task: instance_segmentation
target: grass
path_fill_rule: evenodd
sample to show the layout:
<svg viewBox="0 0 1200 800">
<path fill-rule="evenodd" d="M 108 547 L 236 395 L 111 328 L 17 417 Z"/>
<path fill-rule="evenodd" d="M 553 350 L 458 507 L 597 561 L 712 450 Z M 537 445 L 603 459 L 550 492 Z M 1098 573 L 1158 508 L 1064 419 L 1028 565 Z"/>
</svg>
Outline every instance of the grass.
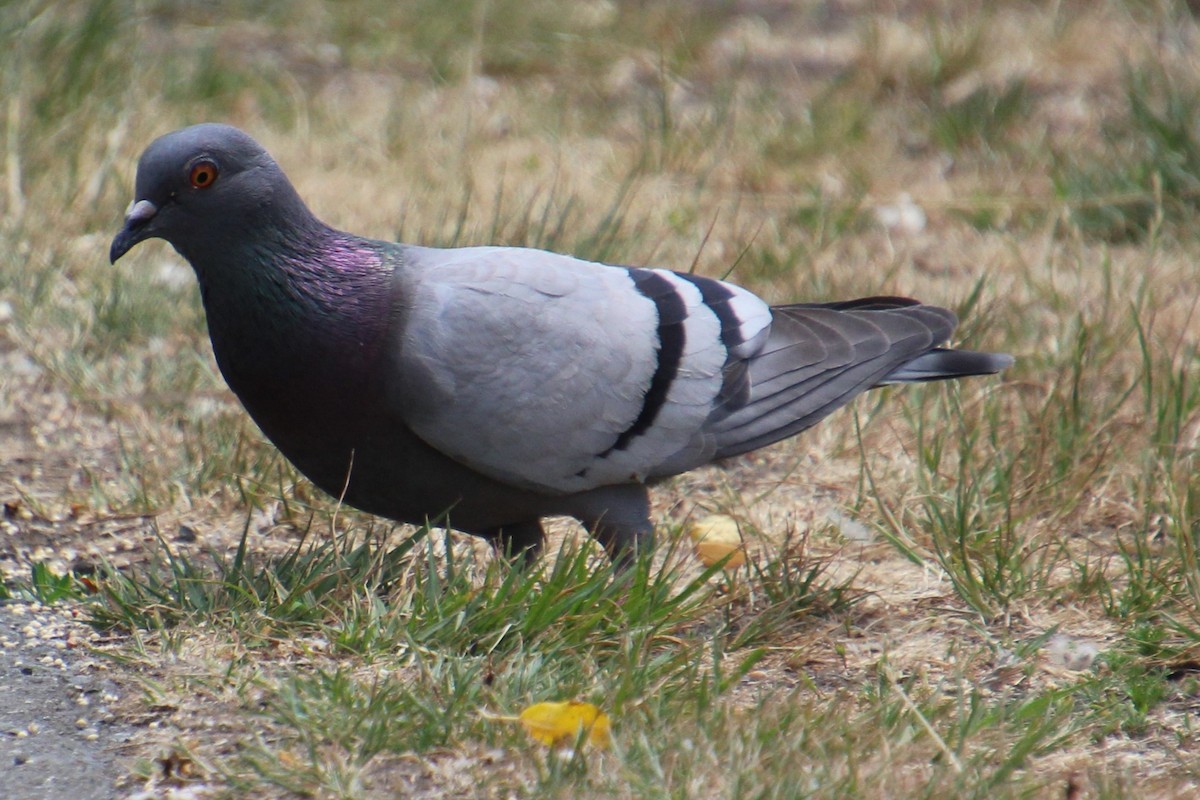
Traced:
<svg viewBox="0 0 1200 800">
<path fill-rule="evenodd" d="M 1200 355 L 1196 218 L 1195 21 L 1185 3 L 910 4 L 885 13 L 768 3 L 757 17 L 722 3 L 701 14 L 677 2 L 324 4 L 18 3 L 1 18 L 0 191 L 0 501 L 0 599 L 71 605 L 108 634 L 111 671 L 130 687 L 121 713 L 152 722 L 127 747 L 125 789 L 187 784 L 214 797 L 1191 797 L 1200 781 L 1194 713 L 1200 685 Z M 316 493 L 261 439 L 215 371 L 192 278 L 168 247 L 146 244 L 114 267 L 105 262 L 142 147 L 157 134 L 204 118 L 231 121 L 265 141 L 320 216 L 356 233 L 435 244 L 519 243 L 621 263 L 662 265 L 733 278 L 776 302 L 905 293 L 958 310 L 962 345 L 1016 353 L 1019 363 L 1005 378 L 878 391 L 799 439 L 656 488 L 661 552 L 614 578 L 582 531 L 555 522 L 548 554 L 530 571 L 511 570 L 476 541 L 371 520 Z M 554 754 L 495 717 L 553 698 L 592 701 L 613 717 L 613 748 Z M 682 533 L 691 520 L 715 511 L 737 518 L 751 559 L 736 571 L 700 567 Z M 923 228 L 887 229 L 875 212 L 906 194 L 926 213 Z M 1062 647 L 1095 654 L 1078 663 L 1062 658 Z"/>
<path fill-rule="evenodd" d="M 1178 81 L 1160 66 L 1153 64 L 1130 69 L 1124 79 L 1128 114 L 1108 126 L 1103 151 L 1064 157 L 1055 177 L 1060 193 L 1074 205 L 1075 222 L 1084 234 L 1113 242 L 1134 241 L 1150 236 L 1162 223 L 1183 224 L 1200 208 L 1200 188 L 1196 177 L 1200 168 L 1200 142 L 1197 138 L 1195 87 Z"/>
</svg>

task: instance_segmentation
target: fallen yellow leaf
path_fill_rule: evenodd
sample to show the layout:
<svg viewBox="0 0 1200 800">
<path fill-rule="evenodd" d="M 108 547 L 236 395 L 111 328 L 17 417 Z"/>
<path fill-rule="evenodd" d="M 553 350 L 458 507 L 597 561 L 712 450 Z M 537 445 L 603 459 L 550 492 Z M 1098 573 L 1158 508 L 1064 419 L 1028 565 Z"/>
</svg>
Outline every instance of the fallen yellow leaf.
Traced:
<svg viewBox="0 0 1200 800">
<path fill-rule="evenodd" d="M 723 515 L 711 515 L 692 524 L 687 531 L 693 542 L 698 557 L 705 566 L 711 566 L 727 556 L 731 556 L 724 566 L 725 570 L 732 570 L 746 563 L 746 555 L 737 522 L 733 518 Z"/>
<path fill-rule="evenodd" d="M 610 727 L 609 717 L 594 704 L 572 701 L 536 703 L 523 710 L 518 718 L 533 738 L 549 746 L 574 744 L 581 732 L 586 731 L 588 743 L 597 748 L 607 748 L 610 741 L 609 733 Z"/>
</svg>

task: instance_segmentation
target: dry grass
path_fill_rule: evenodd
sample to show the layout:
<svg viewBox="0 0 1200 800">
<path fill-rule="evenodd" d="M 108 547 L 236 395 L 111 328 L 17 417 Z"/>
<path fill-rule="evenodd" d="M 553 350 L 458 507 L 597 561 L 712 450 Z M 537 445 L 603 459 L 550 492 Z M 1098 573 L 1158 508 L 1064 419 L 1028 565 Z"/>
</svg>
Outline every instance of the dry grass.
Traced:
<svg viewBox="0 0 1200 800">
<path fill-rule="evenodd" d="M 244 6 L 16 2 L 4 15 L 0 264 L 0 561 L 10 593 L 46 592 L 30 565 L 96 575 L 107 595 L 77 600 L 124 632 L 111 651 L 143 692 L 125 712 L 145 727 L 130 753 L 130 789 L 143 780 L 165 793 L 186 763 L 184 784 L 213 796 L 420 797 L 1192 797 L 1200 783 L 1194 715 L 1200 690 L 1200 464 L 1200 241 L 1194 232 L 1200 172 L 1194 18 L 1183 3 L 902 3 L 880 14 L 847 3 L 646 3 L 444 2 Z M 264 141 L 323 219 L 362 234 L 434 244 L 491 242 L 542 246 L 609 261 L 727 274 L 776 301 L 903 293 L 962 310 L 964 344 L 1016 353 L 1019 365 L 1002 379 L 875 394 L 794 442 L 680 478 L 654 495 L 666 539 L 688 518 L 716 509 L 740 518 L 749 532 L 755 568 L 705 582 L 682 550 L 660 557 L 654 570 L 689 601 L 629 612 L 627 631 L 602 624 L 581 604 L 555 620 L 522 611 L 552 589 L 630 608 L 651 594 L 588 574 L 586 553 L 559 557 L 566 570 L 514 588 L 474 542 L 438 546 L 393 573 L 372 559 L 411 531 L 387 531 L 315 494 L 264 444 L 215 373 L 191 276 L 164 244 L 144 246 L 114 268 L 104 263 L 142 146 L 159 133 L 208 118 L 235 123 Z M 558 693 L 596 700 L 614 713 L 616 750 L 584 759 L 552 758 L 476 714 Z M 288 590 L 324 574 L 278 560 L 309 530 L 329 568 L 325 595 Z M 165 543 L 176 555 L 176 591 L 154 582 Z M 570 548 L 586 539 L 564 523 L 553 540 Z M 524 626 L 516 643 L 489 606 Z M 336 525 L 349 549 L 336 554 L 325 532 Z"/>
</svg>

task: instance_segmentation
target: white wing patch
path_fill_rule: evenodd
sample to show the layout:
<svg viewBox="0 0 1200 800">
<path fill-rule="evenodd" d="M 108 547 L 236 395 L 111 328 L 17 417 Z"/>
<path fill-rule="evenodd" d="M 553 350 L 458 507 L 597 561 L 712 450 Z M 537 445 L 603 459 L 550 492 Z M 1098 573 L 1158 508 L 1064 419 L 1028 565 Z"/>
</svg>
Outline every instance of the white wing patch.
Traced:
<svg viewBox="0 0 1200 800">
<path fill-rule="evenodd" d="M 761 298 L 738 286 L 722 282 L 721 286 L 731 291 L 728 304 L 737 321 L 736 328 L 742 344 L 731 346 L 731 353 L 738 358 L 748 358 L 759 351 L 761 344 L 760 335 L 766 332 L 772 322 L 772 314 L 769 306 Z"/>
</svg>

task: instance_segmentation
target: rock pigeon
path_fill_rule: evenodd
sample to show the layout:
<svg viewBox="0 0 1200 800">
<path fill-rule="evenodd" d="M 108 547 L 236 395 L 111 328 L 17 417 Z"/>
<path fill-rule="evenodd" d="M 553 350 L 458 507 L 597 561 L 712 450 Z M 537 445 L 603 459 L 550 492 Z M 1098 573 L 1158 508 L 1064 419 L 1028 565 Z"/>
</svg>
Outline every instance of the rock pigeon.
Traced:
<svg viewBox="0 0 1200 800">
<path fill-rule="evenodd" d="M 113 263 L 143 239 L 164 238 L 191 264 L 198 279 L 215 357 L 223 376 L 267 438 L 317 487 L 359 509 L 405 523 L 434 523 L 488 539 L 510 556 L 532 558 L 543 541 L 542 517 L 572 516 L 585 525 L 619 565 L 652 543 L 648 484 L 771 444 L 806 429 L 865 390 L 882 385 L 996 373 L 1013 363 L 1010 356 L 942 348 L 957 324 L 953 312 L 898 296 L 771 306 L 742 287 L 694 274 L 596 263 L 536 249 L 490 246 L 443 249 L 374 240 L 336 230 L 315 218 L 273 158 L 245 132 L 222 124 L 201 124 L 164 135 L 150 144 L 138 161 L 135 198 L 110 249 Z"/>
</svg>

